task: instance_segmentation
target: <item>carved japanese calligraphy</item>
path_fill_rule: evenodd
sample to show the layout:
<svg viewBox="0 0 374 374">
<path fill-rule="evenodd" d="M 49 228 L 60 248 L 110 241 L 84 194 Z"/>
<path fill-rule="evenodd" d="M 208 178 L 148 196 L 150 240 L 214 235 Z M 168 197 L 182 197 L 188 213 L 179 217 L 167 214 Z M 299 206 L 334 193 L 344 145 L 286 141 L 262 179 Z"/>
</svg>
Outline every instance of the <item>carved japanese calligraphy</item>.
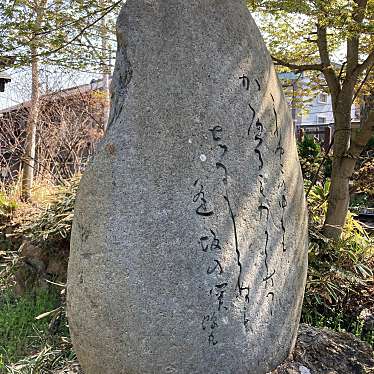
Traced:
<svg viewBox="0 0 374 374">
<path fill-rule="evenodd" d="M 74 347 L 85 374 L 218 373 L 241 373 L 264 374 L 273 370 L 287 357 L 293 345 L 299 318 L 306 273 L 307 245 L 307 224 L 302 182 L 291 117 L 269 54 L 244 1 L 126 0 L 117 23 L 118 48 L 112 82 L 112 108 L 107 132 L 83 176 L 77 197 L 72 230 L 67 292 L 69 323 Z M 108 156 L 108 149 L 117 149 Z"/>
</svg>

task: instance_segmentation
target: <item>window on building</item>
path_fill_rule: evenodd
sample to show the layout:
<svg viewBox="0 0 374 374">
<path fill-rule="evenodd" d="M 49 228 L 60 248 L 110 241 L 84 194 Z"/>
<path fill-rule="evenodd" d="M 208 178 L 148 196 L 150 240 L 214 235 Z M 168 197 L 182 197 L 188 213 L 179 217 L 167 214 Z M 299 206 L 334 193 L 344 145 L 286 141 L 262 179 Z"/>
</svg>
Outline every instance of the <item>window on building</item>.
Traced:
<svg viewBox="0 0 374 374">
<path fill-rule="evenodd" d="M 328 95 L 325 93 L 320 93 L 318 96 L 318 102 L 321 103 L 327 103 L 328 99 Z"/>
<path fill-rule="evenodd" d="M 322 116 L 317 116 L 317 125 L 326 124 L 326 117 Z"/>
</svg>

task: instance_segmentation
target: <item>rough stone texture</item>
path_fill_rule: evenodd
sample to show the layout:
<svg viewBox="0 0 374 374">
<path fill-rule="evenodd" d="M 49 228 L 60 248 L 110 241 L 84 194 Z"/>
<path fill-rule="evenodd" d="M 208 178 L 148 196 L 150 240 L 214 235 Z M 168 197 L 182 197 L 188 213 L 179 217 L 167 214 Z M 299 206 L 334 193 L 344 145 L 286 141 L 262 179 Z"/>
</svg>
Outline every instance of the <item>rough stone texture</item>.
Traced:
<svg viewBox="0 0 374 374">
<path fill-rule="evenodd" d="M 349 333 L 337 332 L 326 328 L 320 329 L 305 324 L 301 324 L 299 330 L 295 348 L 290 358 L 269 374 L 308 374 L 308 372 L 312 374 L 374 374 L 374 362 L 373 349 L 366 343 Z M 77 361 L 75 363 L 62 370 L 57 371 L 56 374 L 84 374 Z"/>
<path fill-rule="evenodd" d="M 127 0 L 118 19 L 118 50 L 113 86 L 112 109 L 108 133 L 83 177 L 77 199 L 71 244 L 71 254 L 68 273 L 68 311 L 73 342 L 84 371 L 88 374 L 207 373 L 264 373 L 273 369 L 287 357 L 295 341 L 307 268 L 307 222 L 302 183 L 291 118 L 270 58 L 257 27 L 241 0 Z"/>
<path fill-rule="evenodd" d="M 353 335 L 348 333 L 337 332 L 327 328 L 319 329 L 303 324 L 299 327 L 299 333 L 295 349 L 292 355 L 292 359 L 284 363 L 270 374 L 303 374 L 308 372 L 312 374 L 374 374 L 374 358 L 372 348 L 366 343 L 360 340 Z"/>
</svg>

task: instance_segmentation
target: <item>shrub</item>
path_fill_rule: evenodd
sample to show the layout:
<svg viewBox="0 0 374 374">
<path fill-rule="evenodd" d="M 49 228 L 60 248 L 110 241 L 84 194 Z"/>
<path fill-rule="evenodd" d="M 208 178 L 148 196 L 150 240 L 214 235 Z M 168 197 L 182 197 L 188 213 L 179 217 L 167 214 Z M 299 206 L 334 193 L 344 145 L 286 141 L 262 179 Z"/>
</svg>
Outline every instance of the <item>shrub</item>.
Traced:
<svg viewBox="0 0 374 374">
<path fill-rule="evenodd" d="M 302 317 L 302 321 L 317 326 L 327 326 L 339 330 L 346 330 L 373 344 L 373 333 L 370 327 L 370 321 L 360 319 L 365 311 L 373 314 L 374 296 L 371 290 L 373 286 L 374 242 L 367 234 L 359 222 L 355 220 L 354 215 L 349 212 L 342 237 L 339 241 L 333 241 L 326 238 L 321 234 L 321 230 L 327 207 L 327 200 L 329 188 L 329 180 L 323 185 L 313 186 L 308 197 L 308 203 L 310 219 L 310 242 L 308 275 Z"/>
<path fill-rule="evenodd" d="M 331 161 L 329 157 L 324 159 L 325 156 L 320 144 L 310 135 L 305 135 L 302 141 L 298 142 L 298 152 L 302 171 L 304 180 L 313 181 L 316 175 L 317 177 L 317 181 L 322 182 L 331 175 Z M 322 167 L 319 166 L 323 163 Z"/>
<path fill-rule="evenodd" d="M 364 197 L 366 197 L 367 204 L 369 202 L 368 200 L 374 201 L 374 158 L 367 158 L 361 165 L 359 169 L 355 171 L 352 178 L 353 180 L 353 189 L 356 193 L 360 193 Z"/>
</svg>

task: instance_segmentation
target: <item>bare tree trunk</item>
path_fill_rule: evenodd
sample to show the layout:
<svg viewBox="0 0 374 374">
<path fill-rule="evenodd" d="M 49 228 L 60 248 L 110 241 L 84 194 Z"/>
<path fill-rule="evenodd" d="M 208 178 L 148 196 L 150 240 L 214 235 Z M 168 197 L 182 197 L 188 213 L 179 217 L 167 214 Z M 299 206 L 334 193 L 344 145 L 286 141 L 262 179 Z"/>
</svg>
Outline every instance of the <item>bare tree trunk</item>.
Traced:
<svg viewBox="0 0 374 374">
<path fill-rule="evenodd" d="M 350 113 L 343 113 L 344 107 L 338 108 L 335 118 L 335 128 L 334 149 L 332 170 L 331 183 L 328 202 L 328 208 L 323 231 L 326 236 L 333 239 L 339 239 L 343 229 L 348 211 L 350 197 L 349 192 L 349 181 L 352 176 L 357 160 L 368 141 L 374 133 L 374 100 L 372 96 L 366 99 L 365 106 L 362 112 L 361 119 L 361 127 L 356 133 L 352 133 Z"/>
<path fill-rule="evenodd" d="M 41 0 L 39 1 L 35 1 L 33 10 L 36 16 L 35 23 L 35 27 L 30 42 L 32 77 L 32 81 L 31 104 L 27 122 L 27 127 L 25 149 L 23 160 L 22 189 L 22 200 L 30 200 L 31 196 L 31 192 L 34 176 L 36 141 L 37 124 L 40 110 L 40 95 L 39 72 L 39 68 L 38 47 L 40 40 L 38 33 L 42 20 L 47 0 Z"/>
<path fill-rule="evenodd" d="M 323 231 L 326 236 L 333 239 L 339 239 L 345 223 L 349 204 L 349 180 L 352 175 L 357 159 L 370 138 L 374 133 L 373 104 L 367 105 L 362 117 L 360 129 L 354 138 L 351 127 L 351 105 L 359 94 L 374 64 L 374 49 L 369 53 L 362 63 L 359 62 L 360 58 L 360 27 L 363 23 L 369 0 L 355 0 L 352 15 L 355 24 L 351 26 L 346 41 L 346 62 L 341 66 L 340 73 L 335 69 L 330 57 L 327 27 L 324 14 L 328 11 L 325 6 L 329 2 L 319 2 L 318 7 L 322 12 L 317 24 L 316 40 L 321 64 L 294 64 L 278 58 L 272 57 L 276 63 L 297 71 L 319 71 L 324 75 L 332 98 L 335 125 L 332 172 L 327 214 L 325 220 Z M 362 75 L 366 70 L 366 76 L 355 91 L 355 87 Z"/>
<path fill-rule="evenodd" d="M 324 234 L 330 238 L 339 238 L 343 228 L 348 210 L 349 202 L 349 179 L 352 173 L 348 170 L 343 170 L 346 166 L 347 156 L 351 134 L 351 127 L 350 104 L 343 110 L 343 105 L 339 105 L 334 111 L 335 129 L 331 181 L 328 202 L 328 208 L 324 225 Z"/>
<path fill-rule="evenodd" d="M 34 46 L 31 51 L 32 57 L 32 83 L 31 104 L 27 122 L 26 140 L 25 147 L 25 151 L 23 159 L 22 189 L 22 199 L 28 201 L 31 197 L 31 191 L 34 177 L 35 157 L 37 124 L 39 115 L 40 105 L 39 69 L 39 65 L 36 48 Z"/>
</svg>

